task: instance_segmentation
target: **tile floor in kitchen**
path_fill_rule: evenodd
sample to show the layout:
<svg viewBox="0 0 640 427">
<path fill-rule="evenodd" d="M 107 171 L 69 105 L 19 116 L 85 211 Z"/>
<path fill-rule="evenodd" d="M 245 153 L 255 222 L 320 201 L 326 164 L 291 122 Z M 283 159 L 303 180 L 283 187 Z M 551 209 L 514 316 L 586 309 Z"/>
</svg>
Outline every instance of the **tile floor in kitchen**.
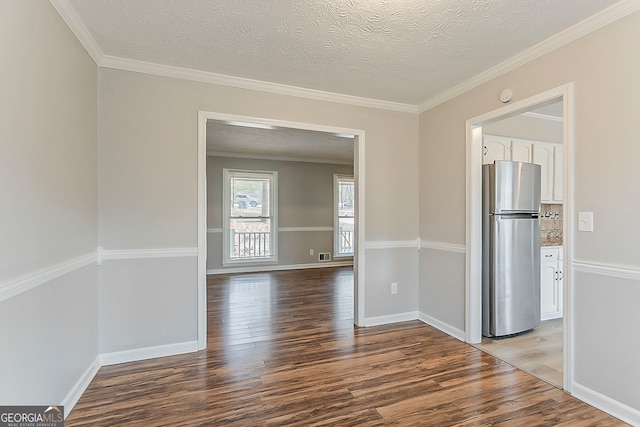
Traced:
<svg viewBox="0 0 640 427">
<path fill-rule="evenodd" d="M 481 344 L 475 344 L 476 347 L 553 385 L 562 388 L 563 352 L 563 318 L 542 321 L 540 326 L 529 332 L 506 338 L 492 339 L 483 337 Z"/>
</svg>

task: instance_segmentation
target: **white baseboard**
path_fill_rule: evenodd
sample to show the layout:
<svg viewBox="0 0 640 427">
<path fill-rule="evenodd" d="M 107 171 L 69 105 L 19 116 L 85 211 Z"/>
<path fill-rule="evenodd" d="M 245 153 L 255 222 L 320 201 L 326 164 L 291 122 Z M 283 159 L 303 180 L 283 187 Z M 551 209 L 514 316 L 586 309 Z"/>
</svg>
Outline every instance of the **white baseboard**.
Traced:
<svg viewBox="0 0 640 427">
<path fill-rule="evenodd" d="M 588 404 L 593 406 L 629 424 L 636 426 L 640 426 L 640 411 L 634 408 L 628 406 L 611 398 L 578 383 L 574 382 L 572 386 L 572 395 Z"/>
<path fill-rule="evenodd" d="M 465 332 L 448 324 L 437 319 L 422 312 L 419 312 L 419 320 L 461 341 L 465 342 Z"/>
<path fill-rule="evenodd" d="M 364 320 L 364 325 L 365 327 L 382 325 L 407 321 L 416 320 L 418 319 L 418 312 L 414 311 L 415 312 L 409 312 L 383 316 L 366 318 Z"/>
<path fill-rule="evenodd" d="M 196 341 L 164 345 L 128 350 L 118 352 L 104 353 L 99 355 L 100 362 L 102 366 L 106 366 L 121 363 L 137 361 L 155 358 L 194 352 L 198 351 L 198 342 Z"/>
<path fill-rule="evenodd" d="M 303 264 L 283 265 L 273 265 L 251 266 L 234 267 L 219 269 L 211 269 L 207 270 L 207 275 L 212 275 L 234 273 L 244 273 L 265 272 L 274 271 L 291 270 L 306 269 L 319 268 L 336 267 L 353 266 L 353 260 L 341 261 L 327 262 Z"/>
<path fill-rule="evenodd" d="M 91 364 L 77 381 L 61 403 L 65 408 L 64 414 L 65 420 L 71 412 L 101 367 L 99 355 L 97 356 Z"/>
</svg>

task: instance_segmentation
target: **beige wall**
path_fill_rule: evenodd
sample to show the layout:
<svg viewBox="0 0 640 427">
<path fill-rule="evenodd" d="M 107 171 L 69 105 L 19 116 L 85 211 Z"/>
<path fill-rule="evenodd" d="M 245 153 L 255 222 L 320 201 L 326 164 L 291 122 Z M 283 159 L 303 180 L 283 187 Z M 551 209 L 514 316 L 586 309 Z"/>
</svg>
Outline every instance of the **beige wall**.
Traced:
<svg viewBox="0 0 640 427">
<path fill-rule="evenodd" d="M 366 169 L 367 212 L 366 235 L 368 240 L 393 240 L 416 239 L 417 223 L 417 117 L 411 114 L 344 105 L 110 69 L 101 68 L 99 72 L 100 114 L 100 237 L 105 249 L 137 248 L 196 245 L 195 202 L 197 123 L 197 112 L 201 110 L 365 130 Z"/>
<path fill-rule="evenodd" d="M 219 157 L 207 157 L 207 198 L 208 228 L 221 229 L 223 225 L 222 191 L 223 168 L 272 171 L 278 171 L 278 227 L 333 227 L 333 174 L 353 175 L 353 165 L 345 165 Z M 329 252 L 333 254 L 333 231 L 283 231 L 279 233 L 278 266 L 292 266 L 302 264 L 318 264 L 317 252 Z M 208 235 L 208 248 L 207 270 L 222 270 L 222 232 L 216 231 Z M 309 249 L 314 249 L 314 256 L 309 255 Z M 346 143 L 353 145 L 351 141 L 345 140 Z"/>
<path fill-rule="evenodd" d="M 635 117 L 640 109 L 640 55 L 635 55 L 639 42 L 640 13 L 634 13 L 595 32 L 453 99 L 420 115 L 420 234 L 423 239 L 458 244 L 465 243 L 465 121 L 500 107 L 498 95 L 504 88 L 513 88 L 516 101 L 571 82 L 575 82 L 575 211 L 594 211 L 595 230 L 591 233 L 575 232 L 575 259 L 593 266 L 627 267 L 636 270 L 640 268 L 640 224 L 635 220 L 640 212 L 640 201 L 635 183 L 640 182 L 640 169 L 636 163 L 640 156 Z M 621 317 L 621 308 L 628 308 L 628 304 L 619 305 L 616 301 L 637 301 L 638 281 L 614 279 L 602 274 L 581 271 L 575 278 L 574 293 L 571 297 L 575 304 L 575 382 L 588 389 L 640 411 L 640 388 L 630 389 L 627 384 L 640 384 L 640 365 L 621 355 L 640 353 L 640 343 L 631 337 L 634 326 L 640 324 L 640 312 L 632 309 Z M 426 300 L 437 306 L 440 302 L 458 313 L 464 309 L 463 277 L 436 275 L 421 268 L 420 287 L 421 310 L 428 310 Z M 598 337 L 608 337 L 606 355 Z M 434 287 L 445 289 L 446 296 L 438 295 Z M 456 268 L 464 269 L 463 259 L 459 259 Z M 420 255 L 428 258 L 429 252 Z"/>
<path fill-rule="evenodd" d="M 2 152 L 0 156 L 0 199 L 5 207 L 0 214 L 0 256 L 2 260 L 1 281 L 96 250 L 97 233 L 96 164 L 96 66 L 48 2 L 3 2 L 0 6 L 0 70 L 0 121 Z"/>
<path fill-rule="evenodd" d="M 417 154 L 418 124 L 416 115 L 326 102 L 117 70 L 100 68 L 99 73 L 99 99 L 100 243 L 106 250 L 195 247 L 197 243 L 197 112 L 202 111 L 240 115 L 363 130 L 365 150 L 365 237 L 367 241 L 415 241 L 417 234 L 418 194 Z M 387 303 L 390 295 L 389 283 L 366 279 L 369 270 L 366 266 L 363 272 L 366 282 L 365 318 L 369 313 L 394 314 L 398 308 Z M 415 312 L 417 305 L 417 261 L 408 265 L 390 265 L 389 277 L 410 277 L 412 282 L 405 287 L 405 297 L 399 305 L 402 312 Z M 196 283 L 189 279 L 192 273 L 184 269 L 183 280 L 165 284 L 166 295 L 171 295 L 183 288 L 191 294 Z M 122 292 L 108 292 L 109 300 L 100 302 L 109 313 L 117 313 L 128 295 L 121 286 Z M 132 269 L 132 275 L 118 273 L 118 277 L 130 277 L 127 282 L 129 289 L 144 285 L 136 282 L 133 267 L 127 263 L 120 263 L 122 269 Z M 134 319 L 138 316 L 160 317 L 159 304 L 146 313 L 123 313 L 127 318 Z M 147 331 L 139 325 L 130 324 L 127 333 L 131 336 L 138 335 L 141 343 Z M 176 307 L 166 314 L 181 322 L 180 308 Z M 183 321 L 183 336 L 188 340 L 188 323 Z M 101 348 L 116 348 L 109 343 L 101 342 Z M 195 296 L 190 307 L 192 313 L 196 312 Z M 130 348 L 136 348 L 136 340 L 131 337 Z M 384 250 L 392 252 L 402 249 L 392 247 Z M 103 282 L 101 288 L 111 285 Z"/>
<path fill-rule="evenodd" d="M 84 373 L 96 360 L 98 352 L 98 308 L 97 275 L 95 262 L 57 276 L 51 271 L 81 256 L 95 254 L 97 243 L 97 67 L 48 1 L 1 1 L 0 6 L 0 178 L 0 291 L 21 283 L 38 283 L 35 287 L 8 298 L 0 298 L 0 402 L 5 405 L 71 404 L 69 397 Z"/>
</svg>

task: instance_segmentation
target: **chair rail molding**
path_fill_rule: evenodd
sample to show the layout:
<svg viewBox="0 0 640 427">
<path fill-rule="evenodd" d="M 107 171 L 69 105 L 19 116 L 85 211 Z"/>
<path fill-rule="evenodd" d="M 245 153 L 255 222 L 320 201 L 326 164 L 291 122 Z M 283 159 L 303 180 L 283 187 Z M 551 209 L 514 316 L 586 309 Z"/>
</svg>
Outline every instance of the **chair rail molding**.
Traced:
<svg viewBox="0 0 640 427">
<path fill-rule="evenodd" d="M 4 301 L 58 278 L 97 261 L 97 252 L 91 252 L 86 254 L 31 272 L 19 277 L 0 283 L 0 302 Z"/>
</svg>

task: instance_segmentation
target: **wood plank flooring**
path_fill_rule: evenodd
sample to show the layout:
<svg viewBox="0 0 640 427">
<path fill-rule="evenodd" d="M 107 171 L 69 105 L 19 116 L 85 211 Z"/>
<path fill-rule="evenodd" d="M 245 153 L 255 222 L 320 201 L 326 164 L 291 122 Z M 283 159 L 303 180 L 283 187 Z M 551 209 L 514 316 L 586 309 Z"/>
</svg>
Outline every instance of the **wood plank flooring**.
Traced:
<svg viewBox="0 0 640 427">
<path fill-rule="evenodd" d="M 213 276 L 208 279 L 208 350 L 189 354 L 103 367 L 66 421 L 67 426 L 420 426 L 617 426 L 626 424 L 581 402 L 549 384 L 418 321 L 363 328 L 353 328 L 353 274 L 349 267 L 253 274 Z"/>
</svg>

